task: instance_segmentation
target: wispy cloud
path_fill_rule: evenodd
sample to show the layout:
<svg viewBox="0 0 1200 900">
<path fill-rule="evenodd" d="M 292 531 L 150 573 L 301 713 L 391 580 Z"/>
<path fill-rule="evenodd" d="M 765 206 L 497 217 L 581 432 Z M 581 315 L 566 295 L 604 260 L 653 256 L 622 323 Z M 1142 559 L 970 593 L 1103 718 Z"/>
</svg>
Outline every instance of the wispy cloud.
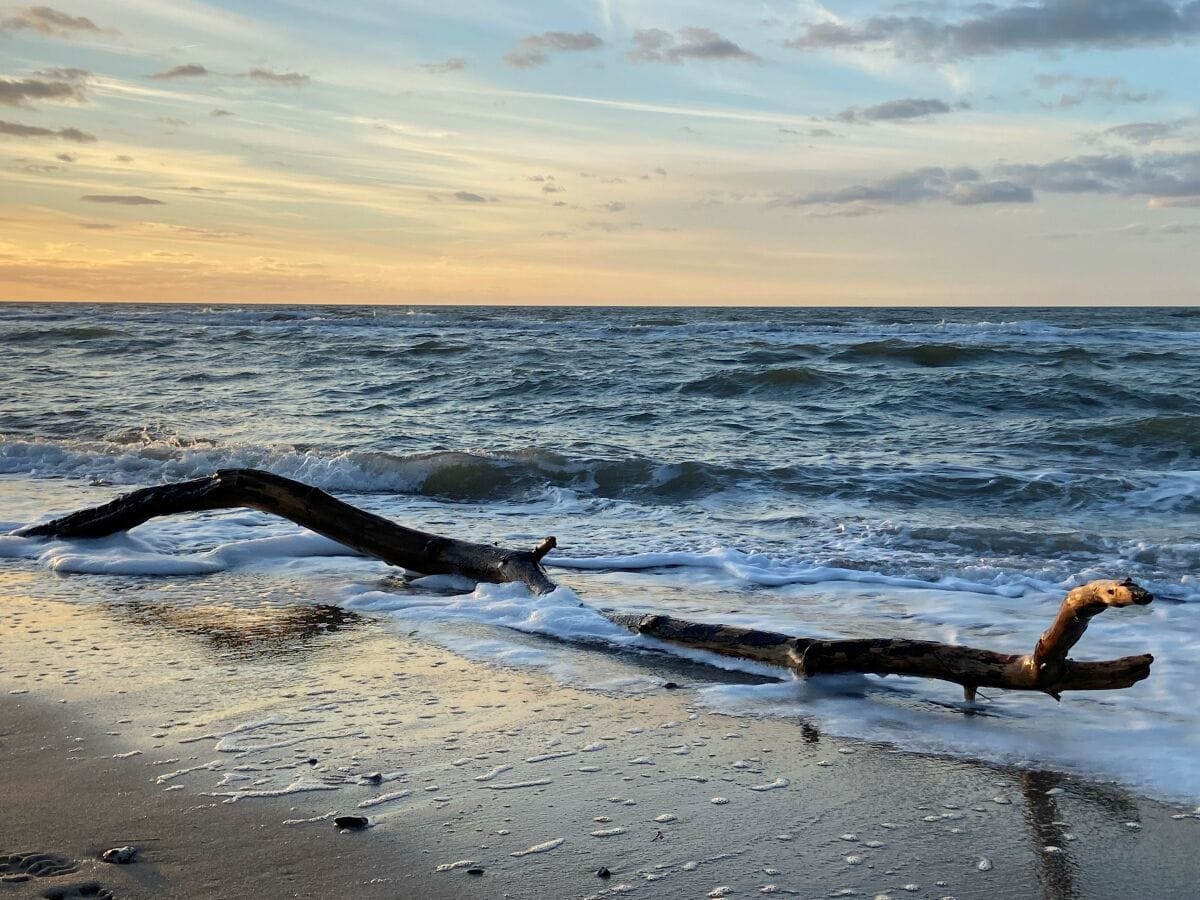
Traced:
<svg viewBox="0 0 1200 900">
<path fill-rule="evenodd" d="M 79 84 L 66 81 L 50 81 L 31 78 L 21 79 L 0 78 L 0 105 L 15 106 L 29 106 L 31 101 L 40 100 L 82 102 L 85 98 Z"/>
<path fill-rule="evenodd" d="M 54 37 L 69 37 L 79 33 L 97 33 L 103 31 L 94 21 L 86 17 L 75 17 L 46 6 L 31 6 L 16 9 L 12 14 L 0 20 L 0 30 L 14 31 L 27 30 Z"/>
<path fill-rule="evenodd" d="M 631 61 L 679 64 L 690 60 L 762 62 L 762 58 L 709 28 L 689 27 L 679 30 L 678 37 L 663 29 L 645 29 L 636 31 L 633 36 L 634 47 L 626 55 Z"/>
<path fill-rule="evenodd" d="M 453 197 L 459 201 L 473 203 L 484 203 L 488 202 L 488 198 L 476 193 L 463 190 L 454 193 Z"/>
<path fill-rule="evenodd" d="M 986 3 L 961 8 L 949 6 L 950 16 L 943 14 L 874 16 L 855 22 L 823 21 L 810 24 L 801 35 L 788 42 L 789 46 L 803 50 L 880 49 L 899 57 L 930 61 L 984 56 L 1017 51 L 1049 51 L 1067 48 L 1122 48 L 1191 42 L 1200 34 L 1200 9 L 1195 0 L 1043 0 L 1004 6 Z M 960 9 L 967 14 L 958 19 L 952 15 Z"/>
<path fill-rule="evenodd" d="M 955 109 L 969 109 L 969 104 L 960 103 L 953 106 L 939 99 L 929 98 L 902 98 L 863 108 L 855 107 L 847 108 L 837 115 L 838 120 L 849 123 L 857 123 L 887 121 L 909 121 L 919 119 L 926 119 L 932 116 L 948 114 Z"/>
<path fill-rule="evenodd" d="M 1153 205 L 1190 205 L 1192 198 L 1200 198 L 1200 150 L 1177 153 L 1156 153 L 1138 157 L 1124 153 L 1084 155 L 1036 163 L 999 163 L 991 167 L 987 178 L 978 170 L 967 167 L 953 168 L 925 167 L 834 190 L 823 190 L 777 198 L 775 205 L 794 206 L 901 206 L 940 200 L 964 206 L 998 203 L 1033 203 L 1036 191 L 1063 194 L 1090 194 L 1151 197 Z"/>
<path fill-rule="evenodd" d="M 1007 163 L 994 167 L 997 173 L 1046 192 L 1074 194 L 1092 193 L 1096 194 L 1139 195 L 1162 198 L 1200 196 L 1200 150 L 1178 153 L 1159 153 L 1138 157 L 1122 153 L 1085 155 L 1054 160 L 1047 163 Z"/>
<path fill-rule="evenodd" d="M 901 206 L 934 201 L 946 201 L 956 205 L 969 206 L 997 203 L 1028 203 L 1034 200 L 1033 190 L 1006 180 L 985 181 L 977 170 L 967 167 L 950 168 L 925 167 L 896 174 L 874 181 L 835 190 L 818 191 L 782 198 L 775 204 L 796 207 L 821 206 L 833 207 L 850 206 L 857 216 L 875 211 L 874 206 Z"/>
<path fill-rule="evenodd" d="M 1143 103 L 1157 98 L 1160 94 L 1134 88 L 1122 77 L 1076 77 L 1065 74 L 1040 74 L 1035 77 L 1035 81 L 1041 89 L 1047 90 L 1064 85 L 1064 90 L 1057 99 L 1044 105 L 1070 109 L 1090 100 L 1097 100 L 1110 104 L 1132 104 Z"/>
<path fill-rule="evenodd" d="M 430 63 L 418 64 L 417 68 L 432 74 L 446 74 L 464 70 L 467 66 L 467 62 L 464 58 L 458 57 L 453 57 L 437 63 Z"/>
<path fill-rule="evenodd" d="M 549 54 L 556 52 L 578 52 L 594 50 L 604 46 L 604 41 L 591 31 L 573 32 L 547 31 L 539 34 L 529 35 L 521 40 L 519 48 L 504 57 L 505 62 L 511 66 L 524 69 L 537 67 L 546 64 L 550 58 Z"/>
<path fill-rule="evenodd" d="M 104 194 L 94 195 L 84 195 L 80 199 L 84 201 L 94 203 L 136 206 L 151 205 L 164 205 L 163 201 L 139 195 L 110 195 Z"/>
<path fill-rule="evenodd" d="M 1170 121 L 1154 121 L 1132 122 L 1110 127 L 1089 137 L 1089 141 L 1096 142 L 1114 139 L 1140 145 L 1146 145 L 1169 140 L 1200 124 L 1200 118 L 1184 118 Z"/>
<path fill-rule="evenodd" d="M 278 72 L 268 69 L 255 67 L 250 69 L 241 76 L 255 82 L 290 87 L 299 87 L 310 83 L 311 79 L 309 75 L 296 72 Z"/>
<path fill-rule="evenodd" d="M 93 135 L 72 127 L 57 129 L 0 121 L 0 135 L 6 135 L 14 137 L 37 138 L 55 138 L 82 143 L 96 142 L 97 138 Z"/>
<path fill-rule="evenodd" d="M 88 70 L 75 67 L 54 67 L 35 71 L 34 76 L 56 80 L 75 81 L 83 80 L 88 78 L 93 74 Z"/>
<path fill-rule="evenodd" d="M 150 77 L 154 79 L 165 80 L 169 79 L 206 76 L 210 74 L 208 69 L 202 65 L 193 63 L 178 65 L 163 71 L 152 74 Z"/>
</svg>

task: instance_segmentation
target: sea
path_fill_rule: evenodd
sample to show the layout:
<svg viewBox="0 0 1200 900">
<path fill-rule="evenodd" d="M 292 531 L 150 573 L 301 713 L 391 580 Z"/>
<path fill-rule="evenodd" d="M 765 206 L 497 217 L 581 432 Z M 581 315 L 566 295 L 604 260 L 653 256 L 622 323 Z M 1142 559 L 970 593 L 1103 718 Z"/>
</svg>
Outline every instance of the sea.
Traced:
<svg viewBox="0 0 1200 900">
<path fill-rule="evenodd" d="M 947 755 L 1119 783 L 1153 797 L 1200 804 L 1200 709 L 1195 702 L 1200 628 L 1200 309 L 597 308 L 0 303 L 0 533 L 147 486 L 245 465 L 300 479 L 416 529 L 528 549 L 549 534 L 558 538 L 547 568 L 561 590 L 536 598 L 520 585 L 477 585 L 446 577 L 409 577 L 278 518 L 243 510 L 161 519 L 105 540 L 45 542 L 0 535 L 0 577 L 20 575 L 24 589 L 61 603 L 265 606 L 302 604 L 364 616 L 493 666 L 533 670 L 574 688 L 635 696 L 678 682 L 702 705 L 731 716 L 779 716 L 842 738 L 878 742 L 899 752 Z M 1093 579 L 1130 577 L 1152 591 L 1154 604 L 1101 614 L 1072 653 L 1079 660 L 1154 653 L 1152 676 L 1132 689 L 1062 697 L 987 689 L 972 706 L 955 685 L 910 678 L 834 675 L 809 679 L 632 637 L 594 610 L 651 612 L 810 636 L 918 638 L 1028 653 L 1069 589 Z"/>
</svg>

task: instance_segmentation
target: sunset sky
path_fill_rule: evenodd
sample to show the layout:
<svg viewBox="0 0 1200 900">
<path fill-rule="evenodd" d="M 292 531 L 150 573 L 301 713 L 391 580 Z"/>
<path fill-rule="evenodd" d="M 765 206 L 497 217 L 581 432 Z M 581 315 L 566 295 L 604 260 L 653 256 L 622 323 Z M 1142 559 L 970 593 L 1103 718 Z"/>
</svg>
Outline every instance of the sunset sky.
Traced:
<svg viewBox="0 0 1200 900">
<path fill-rule="evenodd" d="M 718 0 L 528 0 L 194 2 L 190 0 L 57 1 L 55 6 L 0 6 L 0 299 L 44 299 L 435 303 L 911 304 L 1192 303 L 1200 298 L 1200 0 L 1000 0 L 996 3 L 858 1 L 737 3 Z"/>
</svg>

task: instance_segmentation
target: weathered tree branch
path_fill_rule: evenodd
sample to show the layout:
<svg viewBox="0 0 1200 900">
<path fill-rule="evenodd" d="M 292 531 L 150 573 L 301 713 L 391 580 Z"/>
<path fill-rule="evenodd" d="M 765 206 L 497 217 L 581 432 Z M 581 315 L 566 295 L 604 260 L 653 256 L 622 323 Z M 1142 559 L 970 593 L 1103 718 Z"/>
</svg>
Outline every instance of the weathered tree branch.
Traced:
<svg viewBox="0 0 1200 900">
<path fill-rule="evenodd" d="M 343 502 L 317 488 L 271 473 L 250 469 L 221 470 L 210 477 L 146 488 L 117 498 L 107 504 L 16 531 L 19 536 L 46 538 L 95 538 L 126 530 L 159 516 L 218 509 L 247 507 L 278 515 L 365 554 L 420 574 L 458 574 L 486 582 L 523 582 L 536 594 L 548 593 L 555 588 L 538 561 L 554 546 L 554 538 L 548 538 L 533 551 L 512 550 L 439 536 L 411 529 Z"/>
<path fill-rule="evenodd" d="M 1084 662 L 1062 659 L 1040 663 L 1036 654 L 1014 655 L 943 643 L 903 639 L 868 639 L 818 640 L 765 631 L 696 623 L 666 616 L 605 613 L 609 619 L 636 632 L 668 642 L 788 668 L 802 676 L 851 672 L 884 675 L 907 675 L 941 679 L 962 685 L 968 700 L 974 700 L 977 687 L 1042 691 L 1056 697 L 1063 691 L 1127 688 L 1148 676 L 1153 657 L 1149 654 L 1106 661 Z M 1063 611 L 1073 604 L 1072 597 L 1086 591 L 1102 592 L 1112 585 L 1146 598 L 1129 602 L 1149 603 L 1152 595 L 1133 585 L 1102 580 L 1074 590 L 1064 602 Z"/>
<path fill-rule="evenodd" d="M 961 684 L 969 702 L 980 687 L 1041 691 L 1058 698 L 1062 691 L 1126 688 L 1148 676 L 1153 659 L 1149 654 L 1105 661 L 1073 661 L 1066 656 L 1085 632 L 1091 618 L 1106 608 L 1148 604 L 1152 594 L 1128 581 L 1096 581 L 1069 592 L 1052 626 L 1042 635 L 1032 654 L 1015 655 L 935 642 L 901 639 L 819 640 L 757 630 L 691 622 L 666 616 L 603 613 L 607 618 L 635 632 L 672 643 L 785 667 L 803 676 L 849 672 L 921 676 Z M 247 507 L 279 515 L 370 556 L 421 574 L 461 574 L 481 582 L 524 582 L 534 593 L 545 594 L 556 588 L 539 563 L 557 542 L 549 536 L 532 551 L 509 550 L 413 530 L 345 503 L 316 488 L 271 473 L 247 469 L 230 469 L 196 480 L 147 488 L 119 497 L 104 505 L 18 530 L 15 534 L 36 538 L 95 538 L 130 529 L 156 516 L 228 508 Z"/>
</svg>

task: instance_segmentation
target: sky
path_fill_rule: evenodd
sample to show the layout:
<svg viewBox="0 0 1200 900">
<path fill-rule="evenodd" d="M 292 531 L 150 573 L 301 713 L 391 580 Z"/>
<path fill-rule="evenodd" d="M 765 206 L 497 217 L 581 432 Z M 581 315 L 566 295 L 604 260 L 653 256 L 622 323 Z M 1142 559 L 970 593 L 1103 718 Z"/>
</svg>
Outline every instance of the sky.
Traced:
<svg viewBox="0 0 1200 900">
<path fill-rule="evenodd" d="M 54 0 L 55 6 L 0 5 L 0 299 L 363 303 L 916 305 L 1191 304 L 1200 298 L 1200 0 L 1120 0 L 732 2 L 725 0 L 409 0 L 242 0 Z"/>
</svg>

